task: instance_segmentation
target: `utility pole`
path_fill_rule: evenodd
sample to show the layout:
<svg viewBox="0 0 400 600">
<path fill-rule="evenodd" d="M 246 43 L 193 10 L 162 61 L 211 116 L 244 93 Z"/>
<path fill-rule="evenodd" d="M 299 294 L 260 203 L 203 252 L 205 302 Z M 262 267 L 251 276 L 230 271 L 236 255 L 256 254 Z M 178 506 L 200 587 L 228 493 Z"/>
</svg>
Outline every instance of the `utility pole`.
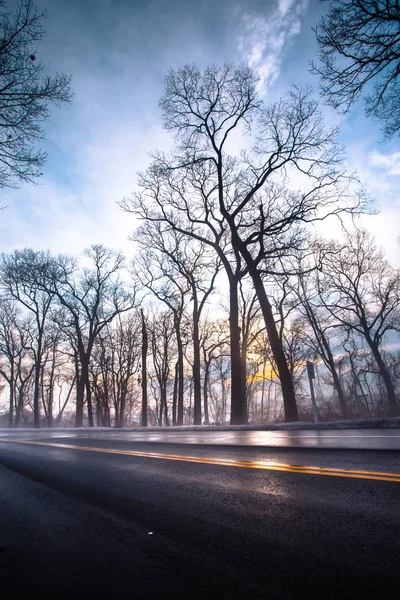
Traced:
<svg viewBox="0 0 400 600">
<path fill-rule="evenodd" d="M 311 397 L 313 410 L 314 422 L 317 423 L 319 422 L 317 409 L 314 390 L 313 379 L 315 378 L 315 374 L 314 365 L 311 361 L 307 361 L 307 364 L 306 362 L 308 376 L 310 388 Z"/>
</svg>

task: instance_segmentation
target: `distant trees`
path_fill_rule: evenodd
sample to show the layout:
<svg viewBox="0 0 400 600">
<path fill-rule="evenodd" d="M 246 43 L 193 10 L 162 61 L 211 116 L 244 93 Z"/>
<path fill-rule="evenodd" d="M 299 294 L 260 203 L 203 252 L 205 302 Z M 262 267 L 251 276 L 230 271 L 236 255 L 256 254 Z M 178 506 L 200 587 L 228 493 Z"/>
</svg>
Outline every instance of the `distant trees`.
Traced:
<svg viewBox="0 0 400 600">
<path fill-rule="evenodd" d="M 59 256 L 33 268 L 30 276 L 33 283 L 56 297 L 59 304 L 65 311 L 66 326 L 73 336 L 78 360 L 76 364 L 77 397 L 76 426 L 80 428 L 83 424 L 83 411 L 85 396 L 88 410 L 89 426 L 93 426 L 92 394 L 89 377 L 89 365 L 95 341 L 102 331 L 117 315 L 132 308 L 134 301 L 133 297 L 128 293 L 117 276 L 123 265 L 124 257 L 119 253 L 99 245 L 93 245 L 84 254 L 89 260 L 89 267 L 85 268 L 77 276 L 77 263 L 73 257 Z"/>
<path fill-rule="evenodd" d="M 381 121 L 385 135 L 389 137 L 400 132 L 400 9 L 398 0 L 332 0 L 327 16 L 322 18 L 316 30 L 316 35 L 319 46 L 320 63 L 313 63 L 313 71 L 321 75 L 321 89 L 331 105 L 346 112 L 362 93 L 366 91 L 365 98 L 366 112 Z"/>
<path fill-rule="evenodd" d="M 295 283 L 295 292 L 297 308 L 301 316 L 302 336 L 304 345 L 309 348 L 312 354 L 319 356 L 332 378 L 334 388 L 338 398 L 342 417 L 346 418 L 348 413 L 346 396 L 340 372 L 340 364 L 335 354 L 343 352 L 343 340 L 337 330 L 338 324 L 337 317 L 325 307 L 321 296 L 324 292 L 321 288 L 319 274 L 314 273 L 308 277 L 301 275 Z"/>
<path fill-rule="evenodd" d="M 32 342 L 33 328 L 32 318 L 23 317 L 20 310 L 12 300 L 3 299 L 0 308 L 0 374 L 8 384 L 9 390 L 8 421 L 8 426 L 12 427 L 19 422 L 25 399 L 25 390 L 31 378 L 35 363 L 29 360 Z"/>
<path fill-rule="evenodd" d="M 50 115 L 49 105 L 69 102 L 71 98 L 70 79 L 67 75 L 60 73 L 52 77 L 44 73 L 44 68 L 37 55 L 38 46 L 45 32 L 42 23 L 47 13 L 38 11 L 32 0 L 17 0 L 12 11 L 8 8 L 5 1 L 1 0 L 0 5 L 0 141 L 0 187 L 13 187 L 20 182 L 34 181 L 41 175 L 40 171 L 46 159 L 46 153 L 36 146 L 43 136 L 41 125 Z"/>
<path fill-rule="evenodd" d="M 13 298 L 33 315 L 34 323 L 31 335 L 30 350 L 34 366 L 34 387 L 33 406 L 35 427 L 39 426 L 40 419 L 39 398 L 41 389 L 43 407 L 51 424 L 57 355 L 64 345 L 68 346 L 67 353 L 74 363 L 76 390 L 76 426 L 83 426 L 83 405 L 87 405 L 89 427 L 94 425 L 90 368 L 93 349 L 101 333 L 117 316 L 133 307 L 134 296 L 120 280 L 119 273 L 123 267 L 124 256 L 100 245 L 93 245 L 84 254 L 88 265 L 81 269 L 74 257 L 61 255 L 56 257 L 44 252 L 35 252 L 29 249 L 15 252 L 9 256 L 3 255 L 0 270 L 0 283 L 7 297 Z M 118 397 L 114 398 L 119 425 L 119 414 L 123 413 L 126 396 L 125 379 L 130 377 L 131 364 L 125 365 L 125 354 L 123 360 L 112 372 L 119 387 Z M 123 345 L 134 335 L 125 330 L 114 340 L 113 357 L 118 356 L 118 343 Z M 50 368 L 48 390 L 49 400 L 44 402 L 44 370 Z"/>
<path fill-rule="evenodd" d="M 4 421 L 15 427 L 38 422 L 42 425 L 76 424 L 120 427 L 131 424 L 178 425 L 178 404 L 181 425 L 197 422 L 195 392 L 195 331 L 192 319 L 198 318 L 201 423 L 224 424 L 230 419 L 232 378 L 229 287 L 223 274 L 197 240 L 192 247 L 187 237 L 170 238 L 164 237 L 166 254 L 157 244 L 136 262 L 135 286 L 141 276 L 141 311 L 119 276 L 123 271 L 122 256 L 99 245 L 86 252 L 81 266 L 75 258 L 25 250 L 3 255 L 0 273 L 0 387 Z M 320 240 L 313 247 L 318 256 L 299 257 L 300 264 L 285 276 L 263 276 L 276 328 L 294 388 L 300 418 L 312 418 L 305 363 L 312 359 L 317 375 L 315 386 L 320 418 L 398 415 L 400 389 L 398 343 L 400 316 L 399 272 L 389 264 L 365 231 L 346 232 L 343 242 Z M 246 413 L 251 424 L 284 418 L 282 386 L 262 312 L 249 275 L 239 285 L 238 321 L 240 330 L 240 358 L 245 369 Z M 35 304 L 41 298 L 51 298 L 44 321 Z M 194 276 L 199 306 L 194 314 L 194 298 L 188 281 Z M 8 267 L 14 264 L 11 281 Z M 184 275 L 183 266 L 188 267 L 188 279 Z M 41 336 L 41 349 L 38 353 L 38 337 Z"/>
<path fill-rule="evenodd" d="M 337 244 L 333 251 L 326 256 L 320 287 L 321 292 L 320 297 L 324 306 L 332 316 L 350 335 L 355 334 L 363 338 L 372 355 L 386 390 L 389 414 L 396 417 L 400 410 L 397 400 L 394 382 L 382 348 L 387 333 L 397 329 L 400 309 L 400 272 L 392 268 L 385 259 L 381 250 L 376 247 L 372 238 L 366 231 L 357 230 L 346 235 L 346 243 L 342 248 Z"/>
<path fill-rule="evenodd" d="M 171 304 L 173 293 L 170 286 L 165 287 L 167 281 L 178 290 L 183 292 L 181 305 L 183 310 L 184 296 L 190 294 L 191 313 L 190 326 L 192 333 L 193 359 L 194 415 L 194 424 L 201 424 L 201 371 L 199 325 L 201 316 L 207 300 L 214 289 L 215 281 L 221 266 L 219 259 L 211 254 L 208 246 L 197 240 L 188 240 L 187 236 L 174 230 L 168 233 L 164 231 L 160 223 L 148 221 L 136 231 L 135 237 L 147 259 L 146 263 L 141 265 L 147 271 L 141 274 L 145 285 L 151 288 L 157 297 L 170 306 L 177 318 L 176 307 Z M 159 273 L 160 277 L 157 285 L 154 274 L 151 278 L 153 284 L 149 284 L 149 273 L 153 264 Z M 178 417 L 178 424 L 182 424 L 180 413 Z M 182 362 L 182 355 L 179 354 L 178 362 Z M 158 259 L 154 253 L 158 253 Z M 140 277 L 140 272 L 136 274 Z"/>
<path fill-rule="evenodd" d="M 53 293 L 34 284 L 29 280 L 28 272 L 39 264 L 43 264 L 48 258 L 44 252 L 35 252 L 31 249 L 15 250 L 11 255 L 3 255 L 0 265 L 0 285 L 5 291 L 7 295 L 19 301 L 33 316 L 36 326 L 33 330 L 36 334 L 32 344 L 32 349 L 34 360 L 34 395 L 33 402 L 35 427 L 39 427 L 39 401 L 40 379 L 45 351 L 45 325 L 53 297 Z"/>
<path fill-rule="evenodd" d="M 96 337 L 89 367 L 90 385 L 93 389 L 98 422 L 106 426 L 111 424 L 110 408 L 113 408 L 115 426 L 119 428 L 125 425 L 127 408 L 133 407 L 137 400 L 136 395 L 133 391 L 133 377 L 138 374 L 140 362 L 140 334 L 141 324 L 137 312 L 124 316 L 119 313 L 112 323 L 106 325 Z"/>
</svg>

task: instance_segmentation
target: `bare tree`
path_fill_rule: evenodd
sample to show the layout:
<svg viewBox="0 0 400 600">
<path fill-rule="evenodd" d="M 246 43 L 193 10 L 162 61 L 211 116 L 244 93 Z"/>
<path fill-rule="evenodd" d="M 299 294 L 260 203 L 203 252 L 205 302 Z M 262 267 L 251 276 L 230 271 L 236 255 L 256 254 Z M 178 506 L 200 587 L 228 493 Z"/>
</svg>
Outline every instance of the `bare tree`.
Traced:
<svg viewBox="0 0 400 600">
<path fill-rule="evenodd" d="M 387 332 L 396 329 L 400 304 L 400 279 L 398 270 L 391 268 L 380 249 L 376 247 L 372 238 L 366 231 L 358 230 L 346 234 L 346 244 L 342 247 L 336 243 L 336 252 L 331 253 L 326 257 L 323 274 L 321 278 L 321 288 L 329 292 L 324 301 L 324 305 L 336 319 L 340 325 L 355 332 L 364 339 L 373 356 L 386 389 L 389 414 L 395 416 L 400 413 L 391 374 L 382 352 L 382 348 Z"/>
<path fill-rule="evenodd" d="M 9 428 L 18 425 L 24 401 L 24 396 L 28 383 L 31 379 L 35 363 L 32 359 L 32 341 L 34 337 L 35 325 L 32 317 L 24 317 L 14 300 L 2 298 L 0 309 L 0 375 L 7 383 L 9 387 L 9 400 L 8 423 Z"/>
<path fill-rule="evenodd" d="M 40 381 L 41 399 L 48 427 L 52 427 L 55 419 L 57 421 L 57 415 L 54 415 L 56 387 L 57 380 L 59 380 L 61 374 L 60 371 L 64 367 L 65 361 L 64 353 L 62 348 L 63 336 L 61 328 L 57 324 L 53 322 L 46 329 L 43 344 L 43 355 L 42 366 L 40 374 Z"/>
<path fill-rule="evenodd" d="M 190 289 L 187 280 L 171 268 L 170 258 L 164 253 L 159 251 L 156 244 L 155 247 L 144 249 L 134 262 L 133 267 L 133 275 L 135 279 L 140 281 L 143 286 L 152 292 L 157 299 L 168 307 L 173 316 L 174 328 L 178 354 L 177 359 L 177 386 L 176 391 L 178 396 L 174 395 L 172 419 L 173 425 L 182 425 L 184 408 L 184 346 L 182 322 Z"/>
<path fill-rule="evenodd" d="M 315 353 L 320 357 L 332 377 L 333 385 L 338 397 L 342 417 L 347 418 L 347 400 L 338 368 L 337 352 L 342 352 L 343 340 L 338 329 L 336 316 L 326 309 L 321 298 L 325 295 L 319 284 L 320 280 L 315 271 L 307 276 L 302 274 L 298 277 L 293 286 L 298 302 L 296 308 L 302 316 L 303 322 L 302 334 L 303 342 Z"/>
<path fill-rule="evenodd" d="M 204 418 L 204 423 L 208 425 L 210 421 L 209 414 L 209 399 L 210 379 L 212 363 L 218 360 L 222 355 L 226 357 L 228 351 L 229 339 L 230 339 L 228 327 L 226 322 L 221 320 L 217 321 L 210 320 L 207 318 L 200 324 L 200 347 L 202 356 L 203 368 L 203 396 Z"/>
<path fill-rule="evenodd" d="M 230 294 L 229 320 L 231 341 L 230 346 L 232 370 L 231 420 L 233 424 L 246 422 L 245 375 L 240 350 L 239 295 L 238 285 L 246 271 L 239 253 L 233 251 L 227 238 L 227 226 L 218 216 L 218 210 L 215 204 L 212 171 L 205 164 L 197 163 L 186 169 L 184 173 L 164 169 L 164 161 L 159 157 L 162 163 L 158 162 L 140 177 L 140 185 L 143 192 L 124 199 L 121 205 L 124 210 L 134 213 L 140 218 L 153 223 L 161 223 L 161 234 L 168 235 L 171 230 L 214 250 L 218 257 L 228 278 Z"/>
<path fill-rule="evenodd" d="M 45 351 L 44 342 L 46 321 L 54 295 L 34 284 L 30 279 L 30 270 L 48 260 L 48 254 L 41 252 L 36 252 L 31 249 L 23 250 L 16 250 L 10 255 L 3 254 L 0 265 L 0 284 L 7 294 L 19 301 L 27 310 L 31 312 L 35 321 L 36 338 L 33 347 L 33 351 L 35 367 L 34 394 L 33 404 L 34 410 L 34 425 L 36 429 L 40 426 L 40 409 L 39 404 L 40 382 Z"/>
<path fill-rule="evenodd" d="M 321 76 L 321 90 L 331 105 L 346 112 L 359 97 L 363 91 L 367 92 L 364 98 L 367 115 L 372 115 L 382 122 L 385 135 L 390 137 L 400 131 L 400 8 L 398 0 L 332 0 L 328 15 L 322 19 L 315 31 L 319 47 L 320 64 L 312 63 L 312 70 Z"/>
<path fill-rule="evenodd" d="M 194 424 L 201 424 L 201 392 L 199 324 L 202 312 L 207 301 L 214 288 L 216 278 L 221 267 L 220 261 L 203 242 L 188 239 L 185 235 L 174 230 L 167 233 L 163 230 L 161 223 L 148 221 L 135 232 L 135 240 L 139 242 L 141 247 L 145 250 L 150 246 L 165 256 L 167 262 L 163 266 L 164 271 L 168 271 L 168 277 L 172 279 L 183 278 L 186 282 L 191 294 L 192 316 L 190 325 L 192 330 L 193 356 L 194 414 Z"/>
<path fill-rule="evenodd" d="M 113 324 L 107 325 L 98 336 L 101 346 L 106 349 L 105 360 L 108 366 L 109 386 L 113 404 L 115 417 L 115 426 L 118 428 L 124 427 L 125 421 L 127 404 L 132 386 L 133 376 L 138 372 L 139 364 L 139 322 L 136 314 L 132 314 L 124 318 L 119 314 L 116 318 Z"/>
<path fill-rule="evenodd" d="M 5 0 L 0 1 L 0 118 L 1 128 L 0 151 L 0 187 L 14 187 L 18 182 L 33 181 L 41 175 L 41 170 L 47 154 L 36 145 L 44 137 L 41 125 L 50 115 L 49 104 L 60 104 L 71 101 L 70 77 L 61 73 L 52 77 L 44 73 L 44 68 L 37 56 L 38 46 L 45 33 L 42 23 L 47 13 L 38 11 L 32 0 L 17 0 L 12 11 L 6 8 Z"/>
<path fill-rule="evenodd" d="M 89 427 L 94 425 L 89 372 L 90 358 L 96 338 L 107 325 L 118 315 L 132 308 L 134 304 L 134 295 L 128 291 L 119 278 L 119 274 L 124 264 L 124 258 L 121 253 L 108 249 L 101 245 L 93 245 L 82 254 L 89 260 L 90 266 L 79 271 L 77 260 L 73 257 L 61 255 L 56 258 L 49 256 L 40 264 L 34 265 L 30 271 L 30 277 L 33 284 L 56 297 L 60 305 L 64 310 L 65 327 L 73 335 L 76 354 L 77 375 L 76 380 L 77 389 L 76 426 L 80 428 L 83 424 L 83 413 L 85 398 L 87 403 Z"/>
<path fill-rule="evenodd" d="M 277 265 L 282 257 L 307 247 L 307 232 L 303 225 L 346 211 L 352 212 L 360 209 L 360 198 L 354 195 L 350 178 L 344 176 L 340 152 L 335 143 L 337 130 L 326 131 L 317 104 L 310 96 L 310 91 L 294 88 L 286 99 L 266 107 L 256 98 L 254 73 L 248 68 L 236 69 L 230 64 L 220 67 L 213 65 L 202 72 L 193 65 L 170 71 L 166 81 L 166 91 L 161 101 L 165 126 L 176 133 L 175 153 L 169 158 L 159 154 L 140 182 L 146 195 L 124 203 L 125 208 L 135 211 L 144 218 L 166 222 L 167 226 L 209 244 L 225 257 L 221 259 L 229 277 L 232 267 L 226 255 L 227 251 L 240 273 L 249 273 L 255 287 L 281 381 L 287 420 L 298 419 L 294 390 L 284 353 L 275 324 L 272 307 L 263 284 L 263 274 L 280 274 Z M 238 156 L 232 154 L 231 137 L 235 130 L 239 132 L 254 131 L 253 146 Z M 302 177 L 300 189 L 288 186 L 288 178 L 293 172 Z M 232 398 L 234 419 L 243 419 L 243 395 L 237 408 Z M 242 372 L 240 353 L 232 358 L 232 372 Z M 234 302 L 239 278 L 235 277 L 231 292 Z M 239 338 L 238 326 L 234 333 Z M 221 242 L 226 245 L 221 252 Z"/>
<path fill-rule="evenodd" d="M 168 310 L 164 312 L 159 312 L 150 322 L 148 319 L 148 328 L 149 338 L 152 356 L 153 370 L 153 382 L 157 385 L 152 385 L 158 401 L 158 422 L 161 427 L 163 425 L 170 426 L 170 420 L 168 406 L 168 392 L 172 378 L 171 375 L 171 366 L 174 356 L 173 340 L 175 333 L 175 316 L 172 310 Z M 183 421 L 183 406 L 182 408 L 182 423 Z"/>
</svg>

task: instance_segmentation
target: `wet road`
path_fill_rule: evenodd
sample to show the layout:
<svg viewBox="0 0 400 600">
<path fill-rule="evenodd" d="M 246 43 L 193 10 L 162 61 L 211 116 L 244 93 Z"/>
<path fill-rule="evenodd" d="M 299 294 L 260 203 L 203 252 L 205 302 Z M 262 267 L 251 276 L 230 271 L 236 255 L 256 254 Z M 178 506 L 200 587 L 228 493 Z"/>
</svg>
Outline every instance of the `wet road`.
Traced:
<svg viewBox="0 0 400 600">
<path fill-rule="evenodd" d="M 400 548 L 400 452 L 333 450 L 329 449 L 245 447 L 137 442 L 128 439 L 130 431 L 117 438 L 112 432 L 68 435 L 62 432 L 26 434 L 22 444 L 14 434 L 0 444 L 0 581 L 10 600 L 39 594 L 43 598 L 182 598 L 399 598 L 400 590 L 398 559 Z"/>
<path fill-rule="evenodd" d="M 0 438 L 49 438 L 60 437 L 74 439 L 82 439 L 123 440 L 131 442 L 164 443 L 228 446 L 275 447 L 330 449 L 360 449 L 383 450 L 400 450 L 400 429 L 380 429 L 324 430 L 314 431 L 310 430 L 284 431 L 250 431 L 246 430 L 224 431 L 179 431 L 175 429 L 167 430 L 132 431 L 100 430 L 51 430 L 0 430 Z"/>
</svg>

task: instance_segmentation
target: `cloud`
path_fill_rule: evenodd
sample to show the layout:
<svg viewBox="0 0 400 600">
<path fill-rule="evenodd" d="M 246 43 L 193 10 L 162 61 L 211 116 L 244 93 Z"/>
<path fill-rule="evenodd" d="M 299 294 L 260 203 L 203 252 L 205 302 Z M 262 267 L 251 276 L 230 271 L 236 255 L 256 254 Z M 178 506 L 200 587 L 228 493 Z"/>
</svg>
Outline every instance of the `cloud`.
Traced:
<svg viewBox="0 0 400 600">
<path fill-rule="evenodd" d="M 79 180 L 78 185 L 72 187 L 69 181 L 62 182 L 56 177 L 49 177 L 39 186 L 25 185 L 5 197 L 4 204 L 8 205 L 1 215 L 0 230 L 3 251 L 9 252 L 16 248 L 31 247 L 38 250 L 48 249 L 55 253 L 59 252 L 77 254 L 92 243 L 102 243 L 106 246 L 123 250 L 127 256 L 132 256 L 134 246 L 128 239 L 136 225 L 133 215 L 125 215 L 116 203 L 135 189 L 137 171 L 145 169 L 149 161 L 148 153 L 155 148 L 168 148 L 169 136 L 158 123 L 149 120 L 147 129 L 131 128 L 110 118 L 108 123 L 97 129 L 84 143 L 76 136 L 75 164 L 76 174 Z M 67 144 L 73 144 L 75 135 L 71 134 Z"/>
<path fill-rule="evenodd" d="M 372 148 L 368 139 L 364 137 L 362 142 L 349 145 L 348 150 L 350 171 L 357 171 L 358 176 L 372 198 L 380 214 L 363 216 L 361 222 L 374 236 L 378 245 L 384 249 L 389 260 L 394 265 L 399 266 L 399 246 L 398 241 L 400 217 L 400 152 L 392 152 L 382 153 Z"/>
<path fill-rule="evenodd" d="M 375 150 L 370 156 L 370 161 L 373 166 L 383 167 L 388 175 L 395 176 L 400 176 L 400 152 L 396 152 L 389 154 L 383 154 Z"/>
<path fill-rule="evenodd" d="M 242 14 L 242 22 L 245 34 L 238 36 L 238 48 L 244 60 L 255 70 L 259 77 L 257 91 L 261 96 L 265 95 L 267 89 L 275 82 L 279 75 L 285 51 L 290 41 L 301 32 L 301 19 L 308 7 L 308 0 L 278 0 L 278 4 L 268 16 L 264 16 L 247 13 Z"/>
</svg>

